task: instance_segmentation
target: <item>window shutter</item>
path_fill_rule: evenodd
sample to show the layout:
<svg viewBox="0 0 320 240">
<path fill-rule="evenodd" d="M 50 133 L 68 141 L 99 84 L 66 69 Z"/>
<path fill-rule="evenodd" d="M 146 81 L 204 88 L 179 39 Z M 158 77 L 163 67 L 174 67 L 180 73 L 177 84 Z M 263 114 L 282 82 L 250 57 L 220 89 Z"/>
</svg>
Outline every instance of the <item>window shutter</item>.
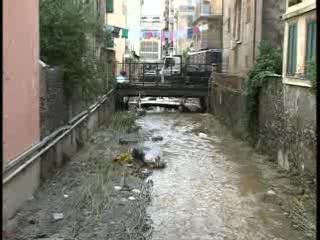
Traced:
<svg viewBox="0 0 320 240">
<path fill-rule="evenodd" d="M 106 0 L 106 12 L 109 13 L 113 13 L 114 11 L 114 5 L 113 0 Z"/>
<path fill-rule="evenodd" d="M 308 62 L 312 61 L 315 57 L 316 41 L 316 22 L 314 21 L 309 23 L 308 22 L 307 35 L 307 62 Z"/>
<path fill-rule="evenodd" d="M 294 74 L 296 71 L 296 65 L 297 47 L 297 28 L 296 24 L 294 25 L 289 26 L 289 30 L 288 35 L 289 35 L 288 42 L 288 56 L 287 60 L 288 64 L 287 69 L 287 73 L 292 74 Z"/>
<path fill-rule="evenodd" d="M 292 68 L 293 72 L 292 71 L 293 75 L 296 71 L 296 67 L 297 63 L 296 61 L 297 51 L 297 28 L 295 24 L 293 27 L 293 49 L 292 53 L 293 53 L 292 57 L 293 61 L 292 64 L 293 64 Z"/>
</svg>

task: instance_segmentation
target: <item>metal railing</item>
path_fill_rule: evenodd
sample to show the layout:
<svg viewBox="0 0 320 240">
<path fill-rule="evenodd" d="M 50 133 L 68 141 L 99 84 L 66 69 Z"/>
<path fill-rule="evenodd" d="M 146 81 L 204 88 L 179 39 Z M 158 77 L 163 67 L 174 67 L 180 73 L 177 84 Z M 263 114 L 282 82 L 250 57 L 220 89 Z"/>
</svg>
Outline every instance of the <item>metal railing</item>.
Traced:
<svg viewBox="0 0 320 240">
<path fill-rule="evenodd" d="M 115 63 L 113 68 L 115 71 L 115 82 L 117 86 L 133 85 L 152 86 L 208 86 L 208 82 L 212 72 L 212 64 L 183 64 L 185 63 L 164 66 L 162 62 L 131 62 L 127 63 Z"/>
</svg>

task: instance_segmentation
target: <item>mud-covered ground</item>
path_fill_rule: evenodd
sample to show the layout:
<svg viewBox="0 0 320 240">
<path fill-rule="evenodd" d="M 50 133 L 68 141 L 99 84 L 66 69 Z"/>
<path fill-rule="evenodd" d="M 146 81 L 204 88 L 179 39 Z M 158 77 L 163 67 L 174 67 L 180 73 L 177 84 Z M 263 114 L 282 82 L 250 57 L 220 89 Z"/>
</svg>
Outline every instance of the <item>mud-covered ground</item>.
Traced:
<svg viewBox="0 0 320 240">
<path fill-rule="evenodd" d="M 151 232 L 145 212 L 145 208 L 149 201 L 149 194 L 150 184 L 146 180 L 147 174 L 142 173 L 145 168 L 139 164 L 116 163 L 112 161 L 120 154 L 128 151 L 132 145 L 119 145 L 119 138 L 143 140 L 143 136 L 148 139 L 148 135 L 144 136 L 138 135 L 137 132 L 126 133 L 133 121 L 121 121 L 119 115 L 111 126 L 102 128 L 91 138 L 89 143 L 62 168 L 57 172 L 44 184 L 40 188 L 10 221 L 3 234 L 6 239 L 43 239 L 47 238 L 54 239 L 58 238 L 65 239 L 145 239 Z M 54 221 L 53 213 L 63 213 L 63 219 Z M 124 187 L 120 191 L 117 187 Z"/>
<path fill-rule="evenodd" d="M 127 118 L 127 122 L 115 121 L 111 127 L 100 129 L 92 138 L 89 144 L 78 153 L 65 167 L 40 188 L 32 199 L 26 203 L 6 229 L 16 239 L 36 239 L 58 237 L 65 239 L 141 239 L 166 240 L 181 239 L 218 240 L 222 239 L 265 240 L 300 240 L 315 239 L 315 192 L 308 189 L 312 183 L 304 181 L 304 177 L 291 175 L 278 168 L 274 162 L 267 158 L 258 154 L 244 142 L 234 139 L 228 130 L 210 115 L 202 114 L 161 113 L 150 111 L 147 115 L 139 118 L 136 122 L 141 128 L 138 132 L 128 134 L 123 126 L 133 126 L 132 118 Z M 113 158 L 134 146 L 138 146 L 147 149 L 159 148 L 162 152 L 162 156 L 167 162 L 167 168 L 155 171 L 146 179 L 143 166 L 135 163 L 131 165 L 112 163 Z M 52 213 L 64 213 L 64 219 L 53 222 Z M 126 145 L 119 145 L 119 138 L 139 142 Z M 127 191 L 117 191 L 114 187 L 128 185 Z M 152 136 L 162 136 L 163 140 L 154 142 L 150 140 Z"/>
</svg>

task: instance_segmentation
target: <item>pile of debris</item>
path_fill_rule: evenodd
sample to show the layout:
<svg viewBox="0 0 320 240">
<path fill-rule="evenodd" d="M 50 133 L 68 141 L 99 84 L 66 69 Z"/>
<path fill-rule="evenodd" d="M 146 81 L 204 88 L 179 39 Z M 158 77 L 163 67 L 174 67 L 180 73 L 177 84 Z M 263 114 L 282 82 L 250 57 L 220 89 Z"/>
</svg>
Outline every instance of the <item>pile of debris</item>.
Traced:
<svg viewBox="0 0 320 240">
<path fill-rule="evenodd" d="M 159 169 L 164 168 L 166 167 L 166 163 L 162 158 L 162 154 L 160 150 L 161 149 L 155 148 L 146 152 L 143 149 L 139 148 L 133 148 L 128 151 L 129 152 L 123 153 L 121 154 L 114 159 L 113 162 L 128 164 L 135 162 L 136 162 L 143 165 L 153 169 Z"/>
</svg>

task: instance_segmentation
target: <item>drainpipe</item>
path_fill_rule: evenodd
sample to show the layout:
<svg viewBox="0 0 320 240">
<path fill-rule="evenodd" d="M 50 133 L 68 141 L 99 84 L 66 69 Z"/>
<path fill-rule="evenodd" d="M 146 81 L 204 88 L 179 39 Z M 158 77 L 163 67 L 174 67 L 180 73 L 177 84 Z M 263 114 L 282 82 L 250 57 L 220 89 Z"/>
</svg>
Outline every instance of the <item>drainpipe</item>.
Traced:
<svg viewBox="0 0 320 240">
<path fill-rule="evenodd" d="M 254 2 L 254 18 L 253 25 L 254 23 L 253 29 L 254 27 L 253 32 L 253 63 L 255 62 L 256 48 L 256 25 L 257 5 L 256 0 L 252 1 Z"/>
</svg>

